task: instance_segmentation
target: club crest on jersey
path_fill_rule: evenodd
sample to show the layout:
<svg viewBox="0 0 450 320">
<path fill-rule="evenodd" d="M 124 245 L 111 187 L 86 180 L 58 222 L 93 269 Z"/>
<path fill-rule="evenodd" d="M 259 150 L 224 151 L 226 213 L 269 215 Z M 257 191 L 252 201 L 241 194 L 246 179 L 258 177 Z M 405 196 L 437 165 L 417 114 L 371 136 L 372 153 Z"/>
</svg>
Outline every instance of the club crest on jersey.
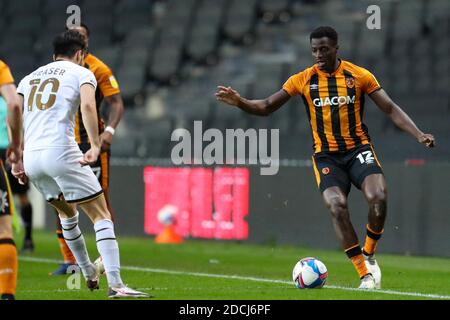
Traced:
<svg viewBox="0 0 450 320">
<path fill-rule="evenodd" d="M 322 169 L 322 173 L 325 175 L 329 174 L 330 170 L 329 167 L 325 167 Z"/>
<path fill-rule="evenodd" d="M 347 87 L 351 89 L 352 88 L 355 86 L 354 79 L 355 78 L 346 78 L 346 83 Z"/>
<path fill-rule="evenodd" d="M 310 86 L 310 90 L 317 90 L 318 88 L 318 84 L 311 84 Z"/>
<path fill-rule="evenodd" d="M 119 87 L 118 83 L 114 76 L 110 76 L 109 79 L 111 85 L 114 89 L 118 89 Z"/>
</svg>

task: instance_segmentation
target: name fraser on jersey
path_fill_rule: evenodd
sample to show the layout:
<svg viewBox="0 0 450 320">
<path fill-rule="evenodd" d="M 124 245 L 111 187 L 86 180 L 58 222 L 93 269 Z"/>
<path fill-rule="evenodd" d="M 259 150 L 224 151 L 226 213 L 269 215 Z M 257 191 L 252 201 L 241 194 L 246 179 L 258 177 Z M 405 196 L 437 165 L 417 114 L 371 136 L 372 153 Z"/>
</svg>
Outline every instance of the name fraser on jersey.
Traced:
<svg viewBox="0 0 450 320">
<path fill-rule="evenodd" d="M 318 107 L 322 107 L 327 105 L 331 105 L 335 106 L 353 104 L 355 103 L 355 96 L 349 97 L 351 96 L 336 96 L 331 98 L 329 97 L 321 98 L 317 98 L 313 100 L 313 102 L 314 106 Z"/>
<path fill-rule="evenodd" d="M 51 68 L 46 68 L 42 70 L 38 71 L 32 73 L 33 77 L 40 77 L 46 75 L 56 75 L 63 76 L 66 71 L 65 69 L 59 68 L 49 67 Z"/>
</svg>

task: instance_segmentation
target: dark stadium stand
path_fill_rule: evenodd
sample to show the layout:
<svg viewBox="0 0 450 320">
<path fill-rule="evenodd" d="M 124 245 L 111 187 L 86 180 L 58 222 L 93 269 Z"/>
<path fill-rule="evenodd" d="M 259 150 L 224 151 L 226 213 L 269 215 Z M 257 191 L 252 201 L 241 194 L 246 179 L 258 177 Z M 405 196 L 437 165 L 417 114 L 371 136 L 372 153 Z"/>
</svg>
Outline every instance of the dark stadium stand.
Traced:
<svg viewBox="0 0 450 320">
<path fill-rule="evenodd" d="M 341 56 L 371 70 L 388 93 L 426 130 L 436 134 L 439 148 L 430 153 L 393 127 L 391 122 L 367 99 L 365 118 L 380 155 L 385 160 L 402 161 L 407 158 L 422 158 L 448 161 L 450 154 L 449 146 L 450 130 L 450 68 L 449 64 L 450 40 L 450 0 L 377 1 L 289 0 L 111 0 L 106 1 L 42 0 L 0 0 L 0 56 L 10 65 L 17 82 L 33 69 L 51 59 L 51 41 L 56 33 L 62 31 L 67 18 L 66 9 L 68 5 L 79 4 L 82 10 L 82 20 L 91 30 L 90 49 L 114 70 L 126 102 L 125 117 L 117 134 L 113 156 L 120 157 L 160 158 L 170 156 L 169 139 L 173 129 L 179 127 L 191 128 L 194 120 L 202 120 L 205 128 L 280 128 L 281 157 L 291 159 L 309 159 L 311 152 L 311 138 L 301 98 L 294 98 L 282 109 L 270 117 L 262 119 L 220 104 L 215 99 L 214 94 L 217 84 L 233 85 L 245 97 L 262 98 L 278 90 L 287 78 L 312 64 L 309 46 L 309 34 L 316 26 L 324 24 L 334 26 L 339 33 Z M 366 7 L 374 3 L 381 7 L 382 30 L 370 30 L 366 28 Z"/>
</svg>

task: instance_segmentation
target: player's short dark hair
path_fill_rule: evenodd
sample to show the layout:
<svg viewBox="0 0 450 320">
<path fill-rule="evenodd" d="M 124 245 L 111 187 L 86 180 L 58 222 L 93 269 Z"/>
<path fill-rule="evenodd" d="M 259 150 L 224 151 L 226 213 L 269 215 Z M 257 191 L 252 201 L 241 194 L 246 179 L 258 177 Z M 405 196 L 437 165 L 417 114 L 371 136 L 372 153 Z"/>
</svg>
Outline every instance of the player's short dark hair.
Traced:
<svg viewBox="0 0 450 320">
<path fill-rule="evenodd" d="M 80 25 L 79 26 L 85 29 L 88 37 L 90 37 L 90 30 L 88 26 L 84 23 L 80 23 Z M 69 27 L 66 25 L 65 29 L 66 31 L 69 30 Z M 70 27 L 74 27 L 77 25 L 73 25 Z"/>
<path fill-rule="evenodd" d="M 80 26 L 83 27 L 86 31 L 88 37 L 90 37 L 90 30 L 88 26 L 84 23 L 80 23 Z"/>
<path fill-rule="evenodd" d="M 312 31 L 310 35 L 310 42 L 313 38 L 316 39 L 326 37 L 327 37 L 335 43 L 333 44 L 338 44 L 338 35 L 336 31 L 336 30 L 331 27 L 327 26 L 321 26 Z"/>
<path fill-rule="evenodd" d="M 86 46 L 82 35 L 78 32 L 74 30 L 68 30 L 64 32 L 57 35 L 53 42 L 54 54 L 56 56 L 73 57 L 77 51 L 82 50 L 86 50 Z"/>
</svg>

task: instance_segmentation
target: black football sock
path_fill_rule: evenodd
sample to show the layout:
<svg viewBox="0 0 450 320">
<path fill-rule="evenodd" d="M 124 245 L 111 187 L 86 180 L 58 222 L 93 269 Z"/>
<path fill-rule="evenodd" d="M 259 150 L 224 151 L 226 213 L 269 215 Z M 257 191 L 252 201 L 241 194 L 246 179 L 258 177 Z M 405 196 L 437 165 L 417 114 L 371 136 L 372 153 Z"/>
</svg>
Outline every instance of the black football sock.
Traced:
<svg viewBox="0 0 450 320">
<path fill-rule="evenodd" d="M 21 213 L 25 228 L 25 240 L 32 240 L 32 208 L 31 204 L 29 204 L 27 205 L 22 207 L 21 212 Z"/>
</svg>

